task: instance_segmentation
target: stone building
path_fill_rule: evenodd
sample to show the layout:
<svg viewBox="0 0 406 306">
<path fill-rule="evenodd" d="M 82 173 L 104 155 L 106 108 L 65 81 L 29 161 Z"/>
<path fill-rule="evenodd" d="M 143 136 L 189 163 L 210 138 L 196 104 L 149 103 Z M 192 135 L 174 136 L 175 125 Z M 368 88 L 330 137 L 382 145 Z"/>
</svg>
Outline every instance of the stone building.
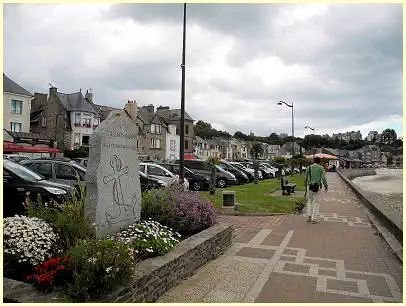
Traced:
<svg viewBox="0 0 406 306">
<path fill-rule="evenodd" d="M 176 135 L 180 135 L 180 130 L 181 109 L 171 109 L 167 106 L 159 106 L 156 111 L 160 118 L 164 119 L 167 125 L 176 125 Z M 185 130 L 184 133 L 184 150 L 185 154 L 192 154 L 194 151 L 194 133 L 193 126 L 194 120 L 185 110 L 184 119 L 185 120 L 184 125 Z M 153 104 L 146 107 L 149 107 L 153 109 Z"/>
<path fill-rule="evenodd" d="M 92 102 L 92 94 L 87 92 L 85 97 L 81 91 L 67 94 L 58 92 L 54 86 L 49 89 L 49 95 L 42 93 L 34 93 L 34 99 L 32 100 L 31 121 L 30 125 L 32 133 L 45 134 L 56 140 L 56 147 L 62 151 L 66 150 L 70 150 L 76 147 L 85 146 L 89 146 L 90 136 L 101 121 L 101 117 L 98 111 Z"/>
</svg>

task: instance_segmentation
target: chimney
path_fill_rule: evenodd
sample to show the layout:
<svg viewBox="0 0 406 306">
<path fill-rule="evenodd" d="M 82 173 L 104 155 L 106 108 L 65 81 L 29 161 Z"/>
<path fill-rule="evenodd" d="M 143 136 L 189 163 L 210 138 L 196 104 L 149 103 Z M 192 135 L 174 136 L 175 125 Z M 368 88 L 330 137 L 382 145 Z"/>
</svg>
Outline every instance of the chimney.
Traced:
<svg viewBox="0 0 406 306">
<path fill-rule="evenodd" d="M 49 90 L 49 96 L 56 96 L 57 92 L 57 88 L 52 86 Z"/>
<path fill-rule="evenodd" d="M 157 107 L 157 114 L 162 117 L 168 119 L 169 119 L 170 110 L 169 106 L 161 106 Z"/>
<path fill-rule="evenodd" d="M 148 112 L 153 114 L 154 112 L 154 106 L 151 104 L 147 105 L 149 106 L 142 106 L 142 109 L 146 110 Z"/>
<path fill-rule="evenodd" d="M 85 95 L 85 99 L 90 103 L 93 103 L 92 97 L 92 93 L 87 90 Z"/>
</svg>

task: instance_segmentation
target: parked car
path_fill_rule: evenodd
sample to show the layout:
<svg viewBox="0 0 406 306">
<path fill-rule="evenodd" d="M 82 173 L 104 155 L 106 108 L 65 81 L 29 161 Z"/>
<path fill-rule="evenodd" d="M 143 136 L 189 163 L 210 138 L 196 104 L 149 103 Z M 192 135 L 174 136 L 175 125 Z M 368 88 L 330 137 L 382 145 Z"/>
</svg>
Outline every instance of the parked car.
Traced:
<svg viewBox="0 0 406 306">
<path fill-rule="evenodd" d="M 249 170 L 252 171 L 253 176 L 255 172 L 254 166 L 252 162 L 240 162 L 240 164 L 241 164 Z M 262 180 L 263 178 L 264 180 L 264 177 L 262 172 L 259 168 L 258 174 L 258 178 Z"/>
<path fill-rule="evenodd" d="M 184 168 L 184 176 L 189 182 L 189 188 L 196 191 L 209 188 L 210 180 L 211 179 L 207 176 L 201 175 L 185 167 Z M 171 163 L 162 163 L 158 165 L 160 165 L 164 167 L 170 171 L 171 172 L 177 175 L 180 175 L 180 169 L 179 165 Z"/>
<path fill-rule="evenodd" d="M 39 174 L 48 180 L 52 180 L 61 183 L 73 186 L 78 184 L 79 181 L 85 184 L 86 169 L 79 165 L 73 161 L 65 161 L 57 159 L 33 159 L 20 162 L 23 165 L 35 172 Z"/>
<path fill-rule="evenodd" d="M 216 186 L 220 188 L 224 188 L 230 185 L 236 185 L 238 182 L 235 176 L 229 172 L 222 169 L 216 165 L 215 175 L 216 181 Z M 207 161 L 201 160 L 184 160 L 184 166 L 196 173 L 206 176 L 210 177 L 211 172 L 211 168 Z M 180 160 L 176 160 L 175 163 L 179 165 Z"/>
<path fill-rule="evenodd" d="M 254 179 L 254 171 L 253 169 L 249 169 L 244 166 L 241 164 L 237 162 L 230 162 L 230 164 L 241 171 L 245 174 L 246 174 L 250 182 L 252 182 Z"/>
<path fill-rule="evenodd" d="M 246 174 L 245 174 L 240 170 L 230 164 L 226 162 L 221 162 L 218 166 L 224 170 L 229 172 L 233 174 L 236 178 L 239 184 L 244 184 L 249 182 L 249 180 Z"/>
<path fill-rule="evenodd" d="M 262 171 L 265 178 L 275 178 L 277 175 L 277 169 L 271 168 L 270 168 L 266 165 L 262 163 L 260 163 L 259 167 Z"/>
<path fill-rule="evenodd" d="M 148 176 L 144 173 L 143 172 L 139 172 L 140 182 L 141 188 L 141 192 L 145 192 L 149 190 L 154 189 L 165 188 L 167 185 L 164 181 Z"/>
<path fill-rule="evenodd" d="M 152 163 L 140 163 L 140 172 L 144 172 L 147 176 L 164 181 L 167 185 L 168 186 L 177 179 L 178 179 L 178 176 L 174 174 L 161 165 Z M 189 188 L 189 184 L 188 180 L 184 177 L 184 184 L 186 188 Z"/>
<path fill-rule="evenodd" d="M 280 176 L 281 173 L 280 172 L 278 168 L 276 167 L 275 167 L 268 162 L 261 162 L 262 166 L 263 165 L 267 168 L 271 170 L 271 174 L 273 175 L 270 175 L 271 177 L 272 178 Z"/>
<path fill-rule="evenodd" d="M 28 160 L 30 158 L 28 157 L 23 155 L 15 154 L 4 154 L 3 157 L 3 159 L 8 159 L 13 161 L 17 163 L 18 163 L 24 160 Z"/>
<path fill-rule="evenodd" d="M 19 214 L 25 214 L 24 203 L 28 192 L 31 200 L 35 201 L 37 199 L 37 195 L 40 194 L 44 203 L 52 200 L 60 204 L 64 201 L 70 198 L 74 188 L 68 185 L 47 180 L 42 176 L 22 165 L 7 159 L 3 161 L 3 217 L 10 217 Z"/>
<path fill-rule="evenodd" d="M 88 163 L 88 158 L 76 158 L 72 160 L 74 161 L 78 164 L 85 168 L 87 167 Z"/>
</svg>

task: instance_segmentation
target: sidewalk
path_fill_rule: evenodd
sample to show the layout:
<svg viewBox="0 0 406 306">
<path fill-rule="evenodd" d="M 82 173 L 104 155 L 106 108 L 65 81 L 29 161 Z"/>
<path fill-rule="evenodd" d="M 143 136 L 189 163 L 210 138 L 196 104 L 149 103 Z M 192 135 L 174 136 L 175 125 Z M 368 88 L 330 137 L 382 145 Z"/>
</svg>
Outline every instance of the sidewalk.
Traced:
<svg viewBox="0 0 406 306">
<path fill-rule="evenodd" d="M 170 302 L 174 303 L 197 302 L 323 302 L 402 302 L 402 266 L 371 225 L 360 203 L 352 192 L 336 174 L 328 172 L 329 190 L 327 194 L 323 192 L 320 209 L 320 224 L 309 224 L 304 217 L 294 215 L 270 217 L 221 216 L 220 221 L 233 223 L 235 227 L 234 244 L 226 253 L 197 270 L 194 275 L 166 293 L 156 302 Z"/>
</svg>

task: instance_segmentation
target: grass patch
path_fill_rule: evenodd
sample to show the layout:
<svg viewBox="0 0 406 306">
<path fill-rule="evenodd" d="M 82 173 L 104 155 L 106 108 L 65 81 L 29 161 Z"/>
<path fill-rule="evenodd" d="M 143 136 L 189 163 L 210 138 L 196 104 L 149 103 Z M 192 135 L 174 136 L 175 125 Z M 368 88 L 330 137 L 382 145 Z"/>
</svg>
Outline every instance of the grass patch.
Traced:
<svg viewBox="0 0 406 306">
<path fill-rule="evenodd" d="M 231 186 L 225 189 L 217 187 L 215 195 L 210 195 L 208 191 L 204 191 L 200 192 L 202 197 L 205 197 L 210 199 L 215 207 L 218 208 L 222 207 L 222 190 L 231 190 L 236 192 L 236 200 L 239 204 L 240 210 L 242 212 L 263 214 L 282 213 L 293 213 L 296 206 L 295 201 L 304 201 L 303 197 L 293 195 L 287 196 L 282 196 L 280 195 L 271 193 L 281 189 L 280 180 L 278 179 L 270 179 L 261 181 L 257 185 L 252 183 L 238 186 Z M 296 191 L 305 191 L 304 184 L 304 175 L 300 174 L 294 174 L 296 175 L 286 177 L 290 183 L 296 183 Z"/>
</svg>

